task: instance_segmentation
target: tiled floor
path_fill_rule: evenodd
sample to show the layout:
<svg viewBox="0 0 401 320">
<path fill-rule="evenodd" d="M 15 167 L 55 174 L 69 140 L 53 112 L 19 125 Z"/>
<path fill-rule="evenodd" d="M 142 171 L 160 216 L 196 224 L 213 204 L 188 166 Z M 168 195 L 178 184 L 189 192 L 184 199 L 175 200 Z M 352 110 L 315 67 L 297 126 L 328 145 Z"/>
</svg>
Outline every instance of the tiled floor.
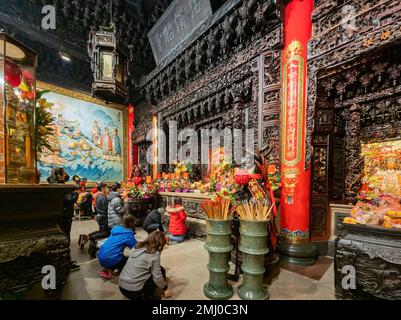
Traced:
<svg viewBox="0 0 401 320">
<path fill-rule="evenodd" d="M 193 239 L 167 247 L 162 254 L 162 264 L 166 269 L 170 287 L 174 293 L 173 299 L 201 300 L 206 298 L 203 294 L 203 286 L 208 278 L 207 262 L 209 257 L 201 241 Z M 86 233 L 96 230 L 97 224 L 93 221 L 82 221 L 73 223 L 71 236 L 72 240 L 71 249 L 72 258 L 80 263 L 81 269 L 71 273 L 63 293 L 63 299 L 77 299 L 81 300 L 92 299 L 124 299 L 118 289 L 118 277 L 110 281 L 103 281 L 98 275 L 99 265 L 97 259 L 92 259 L 86 251 L 81 251 L 77 244 L 79 234 Z M 307 267 L 289 270 L 282 268 L 279 275 L 268 288 L 271 300 L 289 299 L 306 299 L 310 300 L 317 299 L 323 300 L 334 299 L 334 284 L 333 265 L 328 258 L 321 258 L 322 260 L 308 272 Z M 137 234 L 137 240 L 144 239 L 145 233 L 139 228 Z M 238 299 L 236 293 L 232 299 Z M 238 283 L 233 283 L 234 290 Z"/>
</svg>

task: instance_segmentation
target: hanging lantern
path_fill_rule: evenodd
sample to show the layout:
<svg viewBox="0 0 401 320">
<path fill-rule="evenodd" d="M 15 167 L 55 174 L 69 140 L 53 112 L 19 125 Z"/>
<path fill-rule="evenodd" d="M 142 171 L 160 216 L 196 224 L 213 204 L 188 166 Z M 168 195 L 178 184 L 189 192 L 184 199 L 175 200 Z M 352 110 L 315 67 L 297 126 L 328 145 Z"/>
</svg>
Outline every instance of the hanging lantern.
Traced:
<svg viewBox="0 0 401 320">
<path fill-rule="evenodd" d="M 128 50 L 118 38 L 116 34 L 116 26 L 111 22 L 111 27 L 102 27 L 97 31 L 91 31 L 89 35 L 88 47 L 88 51 L 91 61 L 91 66 L 94 78 L 92 86 L 92 95 L 107 102 L 113 102 L 123 104 L 127 102 L 128 97 L 127 78 Z M 112 12 L 112 1 L 109 8 Z"/>
<path fill-rule="evenodd" d="M 5 68 L 5 80 L 13 87 L 18 87 L 20 84 L 22 80 L 22 73 L 20 67 L 15 63 L 10 60 L 6 59 Z"/>
</svg>

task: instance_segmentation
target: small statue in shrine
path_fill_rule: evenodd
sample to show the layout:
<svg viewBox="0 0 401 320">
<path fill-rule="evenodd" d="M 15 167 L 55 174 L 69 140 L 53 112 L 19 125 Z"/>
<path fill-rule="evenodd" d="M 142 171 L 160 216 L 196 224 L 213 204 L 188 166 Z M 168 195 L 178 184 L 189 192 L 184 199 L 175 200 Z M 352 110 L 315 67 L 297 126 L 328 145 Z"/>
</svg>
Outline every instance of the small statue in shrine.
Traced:
<svg viewBox="0 0 401 320">
<path fill-rule="evenodd" d="M 378 189 L 381 193 L 388 194 L 395 196 L 401 196 L 401 171 L 398 167 L 400 160 L 400 154 L 392 151 L 386 153 L 384 158 L 385 168 L 377 170 L 372 176 L 367 178 L 368 185 L 370 189 Z"/>
<path fill-rule="evenodd" d="M 132 172 L 130 180 L 132 182 L 137 186 L 141 184 L 143 179 L 141 170 L 139 166 L 135 165 Z"/>
</svg>

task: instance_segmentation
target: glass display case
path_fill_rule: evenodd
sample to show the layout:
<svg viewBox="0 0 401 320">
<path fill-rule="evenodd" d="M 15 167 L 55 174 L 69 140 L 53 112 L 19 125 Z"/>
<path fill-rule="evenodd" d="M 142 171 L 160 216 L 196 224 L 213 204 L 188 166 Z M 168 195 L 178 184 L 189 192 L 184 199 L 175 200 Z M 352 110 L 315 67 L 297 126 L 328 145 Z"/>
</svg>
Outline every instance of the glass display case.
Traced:
<svg viewBox="0 0 401 320">
<path fill-rule="evenodd" d="M 20 184 L 23 183 L 36 183 L 35 121 L 35 95 L 37 55 L 33 51 L 4 33 L 0 33 L 0 150 L 0 183 Z"/>
</svg>

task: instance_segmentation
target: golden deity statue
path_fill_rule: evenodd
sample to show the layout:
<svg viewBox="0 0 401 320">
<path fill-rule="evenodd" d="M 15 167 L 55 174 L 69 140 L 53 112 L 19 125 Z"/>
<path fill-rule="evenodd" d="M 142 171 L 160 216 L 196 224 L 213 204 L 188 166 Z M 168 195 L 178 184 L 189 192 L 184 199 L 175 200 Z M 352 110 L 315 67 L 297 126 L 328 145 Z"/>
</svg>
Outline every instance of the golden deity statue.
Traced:
<svg viewBox="0 0 401 320">
<path fill-rule="evenodd" d="M 395 170 L 396 165 L 397 161 L 396 159 L 387 159 L 386 164 L 386 170 L 378 170 L 371 178 L 375 185 L 382 193 L 389 194 L 396 196 L 401 196 L 401 170 Z"/>
<path fill-rule="evenodd" d="M 401 196 L 401 150 L 397 148 L 382 145 L 381 148 L 376 149 L 374 153 L 370 153 L 368 159 L 365 154 L 365 176 L 364 181 L 367 185 L 369 190 L 373 191 L 373 190 L 383 194 L 387 194 L 395 196 Z"/>
</svg>

